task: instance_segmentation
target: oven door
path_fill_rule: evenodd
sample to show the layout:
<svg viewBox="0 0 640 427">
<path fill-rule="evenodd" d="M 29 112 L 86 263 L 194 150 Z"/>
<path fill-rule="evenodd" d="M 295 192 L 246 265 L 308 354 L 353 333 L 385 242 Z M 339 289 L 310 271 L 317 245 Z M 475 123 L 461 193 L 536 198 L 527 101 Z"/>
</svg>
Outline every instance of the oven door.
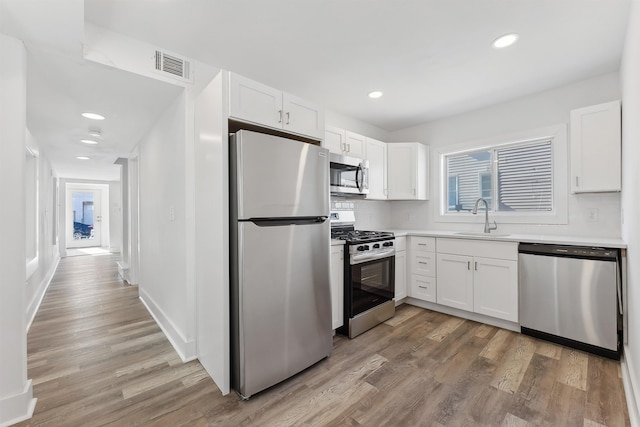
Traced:
<svg viewBox="0 0 640 427">
<path fill-rule="evenodd" d="M 349 277 L 347 293 L 350 301 L 349 316 L 351 318 L 372 308 L 393 299 L 395 288 L 395 255 L 351 265 L 349 267 Z"/>
</svg>

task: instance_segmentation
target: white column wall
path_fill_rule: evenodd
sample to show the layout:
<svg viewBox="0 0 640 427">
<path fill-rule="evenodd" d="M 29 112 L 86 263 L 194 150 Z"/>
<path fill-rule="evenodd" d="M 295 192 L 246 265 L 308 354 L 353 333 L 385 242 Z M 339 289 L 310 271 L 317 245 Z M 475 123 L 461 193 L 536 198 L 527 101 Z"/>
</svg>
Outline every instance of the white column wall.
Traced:
<svg viewBox="0 0 640 427">
<path fill-rule="evenodd" d="M 26 313 L 26 292 L 25 281 L 26 277 L 25 228 L 25 202 L 23 189 L 26 133 L 26 53 L 23 44 L 18 40 L 0 34 L 0 55 L 2 62 L 0 69 L 0 196 L 3 206 L 0 213 L 0 294 L 0 426 L 31 417 L 35 404 L 32 393 L 31 381 L 27 379 Z"/>
<path fill-rule="evenodd" d="M 628 285 L 627 305 L 628 321 L 627 330 L 628 340 L 624 348 L 623 378 L 624 378 L 630 417 L 633 425 L 640 425 L 640 417 L 638 411 L 638 399 L 640 399 L 640 190 L 638 186 L 640 179 L 640 170 L 637 163 L 640 158 L 640 89 L 640 3 L 634 1 L 631 10 L 627 36 L 621 69 L 623 126 L 622 137 L 622 217 L 622 236 L 628 246 Z"/>
<path fill-rule="evenodd" d="M 186 167 L 185 109 L 186 95 L 184 91 L 167 109 L 139 144 L 139 215 L 140 257 L 139 286 L 140 297 L 163 330 L 183 360 L 195 359 L 195 326 L 193 322 L 195 306 L 190 305 L 189 294 L 195 285 L 187 279 L 187 228 L 194 225 L 188 219 L 189 209 L 185 192 L 187 172 Z"/>
</svg>

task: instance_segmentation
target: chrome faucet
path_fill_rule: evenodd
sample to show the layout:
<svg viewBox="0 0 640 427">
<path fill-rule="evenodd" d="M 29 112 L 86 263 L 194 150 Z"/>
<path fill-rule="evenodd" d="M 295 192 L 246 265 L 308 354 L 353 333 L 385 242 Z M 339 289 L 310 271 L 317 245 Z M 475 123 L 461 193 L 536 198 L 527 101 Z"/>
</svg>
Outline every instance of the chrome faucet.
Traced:
<svg viewBox="0 0 640 427">
<path fill-rule="evenodd" d="M 477 214 L 478 208 L 478 206 L 480 202 L 484 202 L 485 210 L 485 218 L 484 233 L 490 233 L 492 229 L 493 230 L 497 230 L 497 224 L 494 220 L 493 225 L 489 225 L 488 210 L 488 205 L 487 201 L 483 198 L 480 198 L 476 200 L 474 207 L 472 210 L 472 214 Z"/>
</svg>

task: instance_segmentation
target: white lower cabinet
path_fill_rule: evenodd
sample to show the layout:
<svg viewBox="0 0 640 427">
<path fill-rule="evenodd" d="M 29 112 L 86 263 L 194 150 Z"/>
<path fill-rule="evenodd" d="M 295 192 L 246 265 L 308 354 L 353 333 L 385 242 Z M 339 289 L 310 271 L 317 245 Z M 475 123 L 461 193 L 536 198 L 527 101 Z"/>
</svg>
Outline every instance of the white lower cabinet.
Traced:
<svg viewBox="0 0 640 427">
<path fill-rule="evenodd" d="M 409 260 L 410 282 L 408 292 L 408 296 L 425 301 L 432 302 L 436 302 L 436 265 L 435 238 L 431 237 L 409 236 L 409 250 L 408 254 Z"/>
<path fill-rule="evenodd" d="M 485 315 L 515 322 L 518 321 L 518 284 L 517 261 L 485 258 L 475 258 L 474 265 L 474 311 Z"/>
<path fill-rule="evenodd" d="M 437 259 L 437 303 L 452 307 L 514 322 L 518 322 L 518 284 L 517 261 L 517 242 L 493 242 L 477 240 L 449 239 L 443 238 L 437 241 L 438 250 Z M 491 253 L 494 258 L 483 256 Z"/>
<path fill-rule="evenodd" d="M 344 295 L 344 245 L 331 245 L 330 274 L 331 295 L 332 303 L 332 328 L 337 329 L 343 325 Z"/>
<path fill-rule="evenodd" d="M 406 237 L 402 236 L 403 237 L 396 237 L 395 242 L 396 247 L 395 260 L 395 299 L 396 303 L 407 296 L 407 288 L 406 271 L 407 267 L 406 260 Z"/>
<path fill-rule="evenodd" d="M 437 294 L 437 303 L 456 308 L 469 311 L 473 311 L 473 272 L 470 267 L 473 261 L 473 257 L 450 254 L 437 254 L 437 272 L 438 285 Z"/>
</svg>

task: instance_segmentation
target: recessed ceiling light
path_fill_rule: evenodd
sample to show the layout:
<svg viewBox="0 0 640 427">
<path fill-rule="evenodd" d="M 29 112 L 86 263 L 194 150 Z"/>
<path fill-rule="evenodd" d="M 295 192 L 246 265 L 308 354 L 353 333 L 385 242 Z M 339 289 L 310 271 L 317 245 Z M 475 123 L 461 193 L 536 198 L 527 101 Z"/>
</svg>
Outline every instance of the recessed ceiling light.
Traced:
<svg viewBox="0 0 640 427">
<path fill-rule="evenodd" d="M 83 160 L 90 160 L 90 158 L 85 156 L 77 156 L 76 159 Z"/>
<path fill-rule="evenodd" d="M 103 120 L 106 118 L 100 114 L 88 112 L 83 112 L 82 115 L 83 117 L 94 120 Z"/>
<path fill-rule="evenodd" d="M 373 91 L 369 93 L 368 96 L 373 99 L 379 98 L 384 94 L 380 91 Z"/>
<path fill-rule="evenodd" d="M 86 144 L 94 145 L 98 144 L 98 142 L 93 140 L 85 139 L 83 139 L 80 141 Z"/>
<path fill-rule="evenodd" d="M 519 39 L 519 35 L 515 33 L 509 33 L 511 34 L 506 34 L 499 37 L 492 42 L 493 47 L 498 49 L 507 47 L 513 44 Z"/>
</svg>

